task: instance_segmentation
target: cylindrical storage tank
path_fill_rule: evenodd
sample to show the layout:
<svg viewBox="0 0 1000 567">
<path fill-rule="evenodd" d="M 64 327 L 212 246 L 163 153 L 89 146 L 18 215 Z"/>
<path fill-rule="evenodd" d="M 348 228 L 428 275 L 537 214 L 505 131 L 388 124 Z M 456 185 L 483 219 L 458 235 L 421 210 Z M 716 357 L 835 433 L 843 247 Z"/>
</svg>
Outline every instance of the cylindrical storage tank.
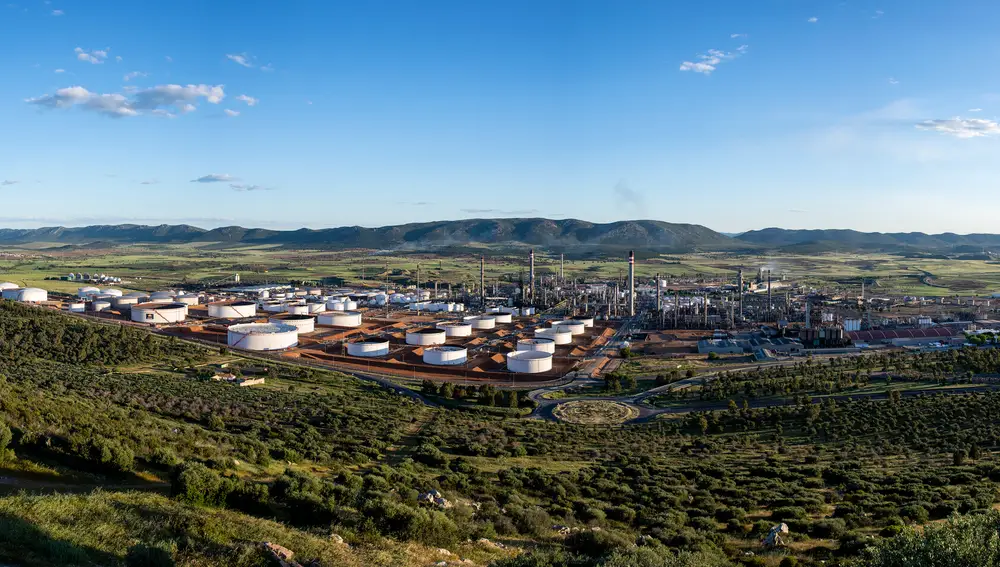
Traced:
<svg viewBox="0 0 1000 567">
<path fill-rule="evenodd" d="M 111 297 L 119 297 L 123 296 L 123 292 L 120 290 L 111 288 L 100 290 L 100 292 L 103 295 Z"/>
<path fill-rule="evenodd" d="M 3 299 L 12 299 L 16 301 L 27 303 L 38 303 L 48 301 L 48 291 L 38 288 L 22 288 L 20 289 L 9 289 L 2 292 Z"/>
<path fill-rule="evenodd" d="M 570 331 L 572 335 L 582 335 L 585 331 L 585 324 L 581 321 L 565 320 L 563 321 L 559 321 L 552 323 L 552 328 L 564 328 Z"/>
<path fill-rule="evenodd" d="M 179 303 L 183 303 L 187 305 L 198 305 L 200 301 L 200 296 L 197 294 L 184 294 L 176 296 L 175 300 Z"/>
<path fill-rule="evenodd" d="M 309 313 L 309 309 L 307 305 L 303 304 L 287 304 L 285 307 L 285 311 L 290 314 L 295 314 L 300 315 Z"/>
<path fill-rule="evenodd" d="M 20 286 L 16 284 L 9 282 L 2 282 L 4 283 L 0 283 L 0 292 L 4 291 L 5 290 L 18 289 Z"/>
<path fill-rule="evenodd" d="M 547 372 L 552 369 L 553 356 L 551 353 L 534 350 L 507 352 L 507 367 L 509 371 L 517 373 L 534 374 Z"/>
<path fill-rule="evenodd" d="M 359 304 L 355 301 L 352 300 L 348 300 L 344 302 L 345 306 L 345 311 L 352 311 L 357 309 Z"/>
<path fill-rule="evenodd" d="M 497 324 L 507 324 L 512 323 L 512 315 L 509 313 L 499 313 L 494 316 Z"/>
<path fill-rule="evenodd" d="M 520 315 L 525 316 L 531 316 L 535 315 L 536 311 L 534 307 L 524 307 L 519 311 L 521 311 Z"/>
<path fill-rule="evenodd" d="M 264 305 L 263 310 L 266 312 L 275 313 L 279 313 L 286 312 L 286 304 L 281 302 L 269 302 Z"/>
<path fill-rule="evenodd" d="M 67 308 L 68 311 L 76 313 L 83 313 L 86 309 L 86 304 L 81 302 L 75 303 L 70 303 Z"/>
<path fill-rule="evenodd" d="M 327 311 L 345 311 L 346 309 L 345 303 L 343 301 L 335 300 L 336 301 L 331 301 L 326 304 Z"/>
<path fill-rule="evenodd" d="M 326 310 L 326 303 L 307 303 L 307 308 L 309 313 L 318 313 L 322 312 Z"/>
<path fill-rule="evenodd" d="M 572 334 L 568 329 L 562 328 L 536 328 L 534 333 L 536 338 L 545 338 L 553 340 L 555 345 L 561 345 L 570 344 L 572 341 Z"/>
<path fill-rule="evenodd" d="M 413 345 L 422 346 L 441 345 L 445 343 L 447 336 L 445 330 L 430 328 L 423 328 L 406 331 L 406 344 Z"/>
<path fill-rule="evenodd" d="M 123 296 L 123 297 L 112 298 L 111 301 L 112 307 L 116 309 L 130 309 L 132 305 L 135 305 L 142 302 L 138 297 Z"/>
<path fill-rule="evenodd" d="M 571 320 L 583 323 L 586 328 L 592 328 L 594 325 L 594 318 L 590 316 L 573 316 Z"/>
<path fill-rule="evenodd" d="M 551 354 L 555 353 L 555 340 L 544 338 L 534 338 L 530 339 L 519 339 L 516 346 L 516 351 L 535 351 L 546 352 Z"/>
<path fill-rule="evenodd" d="M 8 288 L 1 291 L 0 295 L 4 299 L 12 300 L 16 300 L 20 293 L 21 288 Z"/>
<path fill-rule="evenodd" d="M 210 303 L 207 306 L 208 316 L 215 318 L 237 319 L 255 317 L 257 313 L 257 308 L 256 303 L 249 301 L 223 301 Z"/>
<path fill-rule="evenodd" d="M 233 325 L 228 328 L 227 335 L 227 342 L 230 347 L 258 351 L 280 350 L 298 345 L 298 328 L 290 325 L 271 323 L 249 323 Z"/>
<path fill-rule="evenodd" d="M 110 301 L 100 300 L 91 302 L 91 307 L 92 311 L 96 312 L 100 312 L 110 310 L 111 306 L 112 305 Z"/>
<path fill-rule="evenodd" d="M 85 286 L 78 289 L 78 297 L 83 298 L 87 298 L 90 296 L 95 295 L 100 293 L 100 289 L 96 287 L 89 286 Z"/>
<path fill-rule="evenodd" d="M 145 323 L 158 324 L 167 324 L 180 322 L 185 319 L 187 312 L 187 305 L 178 303 L 143 303 L 132 306 L 131 315 L 132 321 Z"/>
<path fill-rule="evenodd" d="M 422 357 L 423 363 L 434 365 L 459 365 L 467 363 L 467 349 L 463 347 L 451 346 L 440 346 L 438 347 L 431 347 L 424 350 Z"/>
<path fill-rule="evenodd" d="M 443 322 L 437 324 L 437 328 L 445 331 L 446 337 L 467 337 L 472 335 L 472 325 L 464 322 Z"/>
<path fill-rule="evenodd" d="M 308 288 L 307 290 L 307 294 L 309 295 L 318 296 L 322 294 L 322 290 L 319 288 Z"/>
<path fill-rule="evenodd" d="M 316 319 L 310 315 L 290 314 L 274 315 L 268 319 L 270 323 L 291 325 L 297 328 L 300 335 L 314 332 Z"/>
<path fill-rule="evenodd" d="M 376 357 L 388 355 L 390 348 L 390 344 L 387 340 L 375 338 L 369 338 L 349 343 L 347 343 L 347 353 L 352 356 L 365 357 Z"/>
<path fill-rule="evenodd" d="M 353 311 L 329 311 L 317 315 L 319 325 L 343 327 L 359 327 L 362 323 L 362 313 Z"/>
<path fill-rule="evenodd" d="M 476 330 L 485 330 L 494 329 L 496 325 L 496 317 L 491 315 L 489 316 L 483 316 L 470 318 L 466 321 Z"/>
<path fill-rule="evenodd" d="M 151 301 L 160 300 L 168 300 L 172 301 L 177 294 L 172 291 L 158 291 L 150 294 L 149 297 Z"/>
</svg>

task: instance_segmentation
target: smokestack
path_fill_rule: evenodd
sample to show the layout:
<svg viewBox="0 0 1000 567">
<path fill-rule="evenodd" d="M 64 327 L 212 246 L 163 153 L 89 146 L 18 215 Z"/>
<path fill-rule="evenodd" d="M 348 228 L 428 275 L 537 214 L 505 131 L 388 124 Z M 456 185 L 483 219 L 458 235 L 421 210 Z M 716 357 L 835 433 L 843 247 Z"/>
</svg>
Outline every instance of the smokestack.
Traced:
<svg viewBox="0 0 1000 567">
<path fill-rule="evenodd" d="M 660 277 L 659 273 L 656 273 L 654 286 L 656 295 L 656 311 L 658 315 L 661 310 L 661 293 L 659 287 Z"/>
<path fill-rule="evenodd" d="M 484 312 L 486 308 L 486 298 L 487 292 L 485 282 L 485 256 L 481 256 L 480 284 L 481 301 Z"/>
<path fill-rule="evenodd" d="M 744 318 L 744 305 L 743 301 L 744 287 L 743 273 L 742 269 L 738 269 L 738 280 L 737 284 L 738 290 L 739 316 L 741 320 Z"/>
<path fill-rule="evenodd" d="M 534 252 L 532 248 L 529 253 L 529 279 L 530 297 L 530 301 L 529 305 L 533 305 L 535 301 L 535 271 Z"/>
<path fill-rule="evenodd" d="M 811 329 L 811 311 L 810 307 L 811 305 L 807 297 L 805 308 L 805 329 Z"/>
<path fill-rule="evenodd" d="M 674 328 L 678 328 L 679 301 L 679 292 L 675 290 L 674 301 Z"/>
<path fill-rule="evenodd" d="M 768 311 L 767 320 L 770 320 L 770 316 L 772 311 L 772 300 L 771 277 L 771 270 L 767 270 L 767 307 Z"/>
<path fill-rule="evenodd" d="M 559 276 L 560 280 L 560 284 L 563 285 L 565 284 L 564 269 L 564 256 L 561 252 L 560 257 L 560 274 Z"/>
<path fill-rule="evenodd" d="M 629 251 L 629 258 L 628 284 L 629 288 L 629 317 L 635 317 L 635 299 L 636 293 L 634 275 L 634 265 L 635 261 L 634 256 L 634 251 Z"/>
<path fill-rule="evenodd" d="M 703 297 L 703 321 L 704 321 L 703 325 L 707 330 L 708 324 L 708 294 L 706 293 Z"/>
</svg>

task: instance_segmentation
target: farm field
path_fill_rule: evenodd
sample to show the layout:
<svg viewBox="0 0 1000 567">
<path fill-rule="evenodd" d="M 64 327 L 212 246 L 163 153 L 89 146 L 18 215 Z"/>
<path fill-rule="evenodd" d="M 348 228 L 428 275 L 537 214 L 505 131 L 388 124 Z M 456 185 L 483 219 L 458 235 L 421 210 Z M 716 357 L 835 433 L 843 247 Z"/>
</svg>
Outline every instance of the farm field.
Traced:
<svg viewBox="0 0 1000 567">
<path fill-rule="evenodd" d="M 391 283 L 409 282 L 415 278 L 419 263 L 423 282 L 439 281 L 457 284 L 478 282 L 480 255 L 466 254 L 457 256 L 444 253 L 355 250 L 341 251 L 295 250 L 271 247 L 247 247 L 223 248 L 216 245 L 165 245 L 156 247 L 126 246 L 104 250 L 78 249 L 62 246 L 1 249 L 21 257 L 0 256 L 0 280 L 66 292 L 76 289 L 73 283 L 47 280 L 72 273 L 105 273 L 125 279 L 125 289 L 148 290 L 165 287 L 225 280 L 238 272 L 246 282 L 335 281 L 352 285 L 383 286 L 387 276 Z M 859 288 L 863 278 L 875 294 L 936 296 L 951 295 L 988 295 L 1000 290 L 1000 263 L 984 260 L 953 260 L 878 254 L 756 255 L 715 254 L 638 256 L 636 271 L 639 278 L 651 278 L 658 272 L 663 278 L 708 281 L 734 281 L 736 269 L 743 268 L 747 278 L 754 277 L 758 268 L 770 268 L 775 277 L 821 288 L 840 289 Z M 599 260 L 566 258 L 565 267 L 567 278 L 591 280 L 620 278 L 626 267 L 624 259 L 608 258 Z M 513 282 L 526 267 L 526 253 L 516 256 L 507 251 L 496 255 L 483 246 L 482 254 L 486 256 L 488 283 L 504 277 Z M 536 269 L 541 276 L 559 273 L 559 256 L 537 252 Z"/>
</svg>

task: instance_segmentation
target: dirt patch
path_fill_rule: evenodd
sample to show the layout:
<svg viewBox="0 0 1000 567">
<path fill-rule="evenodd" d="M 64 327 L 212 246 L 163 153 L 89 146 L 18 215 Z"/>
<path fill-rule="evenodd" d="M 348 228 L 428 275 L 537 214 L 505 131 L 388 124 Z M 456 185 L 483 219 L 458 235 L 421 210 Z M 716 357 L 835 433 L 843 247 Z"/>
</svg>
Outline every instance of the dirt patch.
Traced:
<svg viewBox="0 0 1000 567">
<path fill-rule="evenodd" d="M 576 424 L 592 425 L 607 424 L 620 424 L 639 417 L 639 411 L 632 407 L 618 402 L 595 400 L 593 401 L 577 401 L 569 402 L 556 406 L 553 411 L 553 415 L 560 420 Z"/>
</svg>

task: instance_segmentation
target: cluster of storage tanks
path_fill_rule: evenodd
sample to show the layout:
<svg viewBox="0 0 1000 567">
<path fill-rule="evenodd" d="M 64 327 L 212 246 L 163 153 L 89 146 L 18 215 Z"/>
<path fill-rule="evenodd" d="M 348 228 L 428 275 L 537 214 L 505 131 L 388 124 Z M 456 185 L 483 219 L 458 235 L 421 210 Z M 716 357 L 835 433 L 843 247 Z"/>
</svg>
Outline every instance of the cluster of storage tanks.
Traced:
<svg viewBox="0 0 1000 567">
<path fill-rule="evenodd" d="M 32 287 L 27 287 L 23 288 L 14 283 L 7 282 L 0 284 L 0 295 L 3 299 L 27 303 L 40 303 L 48 300 L 48 294 L 46 290 Z"/>
</svg>

